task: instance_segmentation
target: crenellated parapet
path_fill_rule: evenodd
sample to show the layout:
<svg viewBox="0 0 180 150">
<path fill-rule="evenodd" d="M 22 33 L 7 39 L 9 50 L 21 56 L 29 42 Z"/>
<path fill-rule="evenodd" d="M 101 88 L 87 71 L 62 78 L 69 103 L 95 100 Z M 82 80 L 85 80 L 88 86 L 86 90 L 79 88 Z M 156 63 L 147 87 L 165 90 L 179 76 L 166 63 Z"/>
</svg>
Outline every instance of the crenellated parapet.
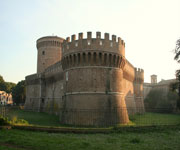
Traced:
<svg viewBox="0 0 180 150">
<path fill-rule="evenodd" d="M 63 56 L 67 55 L 69 53 L 73 53 L 78 52 L 82 50 L 88 51 L 89 50 L 95 50 L 103 52 L 108 52 L 117 53 L 124 56 L 125 43 L 119 36 L 117 39 L 116 35 L 112 35 L 112 39 L 110 41 L 109 34 L 110 33 L 105 33 L 104 35 L 104 39 L 101 38 L 101 32 L 96 32 L 96 38 L 92 38 L 92 32 L 87 32 L 87 38 L 83 38 L 83 33 L 79 33 L 78 39 L 76 39 L 76 35 L 72 35 L 70 41 L 70 37 L 67 37 L 65 41 L 64 39 L 62 51 L 63 51 Z"/>
<path fill-rule="evenodd" d="M 62 48 L 62 52 L 63 58 L 62 60 L 63 64 L 63 69 L 67 69 L 72 67 L 85 66 L 103 66 L 112 67 L 123 68 L 126 62 L 125 57 L 125 45 L 124 41 L 120 38 L 118 38 L 118 41 L 116 35 L 112 35 L 112 39 L 110 41 L 109 36 L 108 32 L 104 34 L 104 39 L 101 38 L 101 32 L 96 32 L 96 38 L 92 38 L 92 34 L 91 32 L 87 32 L 87 38 L 83 38 L 83 33 L 79 33 L 78 39 L 76 39 L 76 35 L 71 35 L 71 41 L 69 37 L 68 37 L 64 40 Z"/>
<path fill-rule="evenodd" d="M 137 69 L 138 68 L 133 69 L 135 70 L 135 78 L 134 82 L 141 84 L 143 84 L 144 80 L 144 70 L 139 68 Z"/>
</svg>

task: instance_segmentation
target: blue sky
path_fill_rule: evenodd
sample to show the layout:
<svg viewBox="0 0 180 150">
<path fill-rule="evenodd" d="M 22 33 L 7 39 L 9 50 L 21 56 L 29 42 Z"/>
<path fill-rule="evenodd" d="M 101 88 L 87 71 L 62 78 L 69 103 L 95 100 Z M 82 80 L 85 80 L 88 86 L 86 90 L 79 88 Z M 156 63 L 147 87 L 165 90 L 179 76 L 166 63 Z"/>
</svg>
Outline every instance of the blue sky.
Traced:
<svg viewBox="0 0 180 150">
<path fill-rule="evenodd" d="M 174 78 L 174 72 L 180 66 L 173 59 L 173 55 L 172 51 L 175 46 L 176 41 L 180 36 L 180 0 L 65 0 L 0 0 L 0 73 L 6 81 L 18 83 L 17 82 L 24 79 L 26 75 L 32 74 L 36 72 L 37 55 L 36 40 L 42 36 L 55 35 L 65 38 L 68 36 L 82 32 L 92 31 L 94 37 L 96 31 L 101 31 L 103 35 L 106 32 L 119 36 L 126 41 L 126 58 L 136 67 L 143 68 L 145 72 L 145 81 L 149 83 L 151 74 L 158 74 L 158 80 Z"/>
</svg>

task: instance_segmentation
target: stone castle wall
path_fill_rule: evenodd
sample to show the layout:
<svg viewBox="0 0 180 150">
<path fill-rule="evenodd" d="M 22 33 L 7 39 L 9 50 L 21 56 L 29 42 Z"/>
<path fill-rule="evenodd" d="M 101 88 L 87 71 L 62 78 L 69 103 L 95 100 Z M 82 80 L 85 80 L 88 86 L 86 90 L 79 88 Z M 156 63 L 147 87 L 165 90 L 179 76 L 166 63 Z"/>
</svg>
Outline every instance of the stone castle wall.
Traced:
<svg viewBox="0 0 180 150">
<path fill-rule="evenodd" d="M 47 56 L 42 56 L 42 51 L 47 48 L 48 52 L 52 51 L 51 47 L 45 46 L 41 49 L 42 45 L 39 45 L 50 41 L 51 37 L 41 38 L 37 43 L 38 53 L 38 68 L 40 68 L 37 74 L 26 77 L 27 89 L 27 97 L 25 105 L 26 109 L 31 108 L 41 111 L 51 112 L 60 115 L 60 123 L 67 124 L 90 125 L 101 125 L 105 122 L 108 124 L 129 123 L 128 114 L 136 113 L 138 108 L 140 107 L 144 109 L 142 91 L 144 76 L 143 70 L 137 70 L 125 57 L 125 42 L 120 38 L 117 39 L 115 35 L 112 35 L 111 41 L 109 38 L 109 34 L 105 32 L 104 39 L 101 38 L 101 32 L 96 32 L 96 38 L 92 38 L 92 32 L 87 32 L 87 38 L 83 38 L 83 33 L 79 33 L 78 40 L 75 35 L 71 35 L 71 42 L 69 37 L 64 40 L 63 43 L 58 43 L 52 48 L 55 49 L 60 45 L 59 49 L 62 57 L 59 57 L 59 52 L 57 53 L 58 57 L 54 59 L 50 53 L 45 53 Z M 41 59 L 46 61 L 45 57 L 49 57 L 49 59 L 54 61 L 47 61 L 47 66 L 42 67 Z M 57 38 L 53 37 L 54 41 L 60 40 L 62 42 L 62 38 Z M 93 115 L 94 111 L 97 113 Z M 112 111 L 116 109 L 116 112 Z"/>
</svg>

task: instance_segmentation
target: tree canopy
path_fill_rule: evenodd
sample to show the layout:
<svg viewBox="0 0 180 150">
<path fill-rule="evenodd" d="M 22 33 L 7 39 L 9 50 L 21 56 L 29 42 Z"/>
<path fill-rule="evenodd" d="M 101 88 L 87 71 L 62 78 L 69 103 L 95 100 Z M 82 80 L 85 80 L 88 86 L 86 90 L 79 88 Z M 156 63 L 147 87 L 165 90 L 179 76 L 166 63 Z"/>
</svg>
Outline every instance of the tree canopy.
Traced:
<svg viewBox="0 0 180 150">
<path fill-rule="evenodd" d="M 7 93 L 11 93 L 13 88 L 17 85 L 16 84 L 11 82 L 5 82 L 2 76 L 0 74 L 0 91 L 5 91 Z"/>
<path fill-rule="evenodd" d="M 14 87 L 12 91 L 12 95 L 14 103 L 19 104 L 24 104 L 25 103 L 26 93 L 25 86 L 25 82 L 23 79 L 22 81 L 18 82 L 16 86 Z"/>
<path fill-rule="evenodd" d="M 175 55 L 174 58 L 179 64 L 180 62 L 180 39 L 178 39 L 176 43 L 176 46 L 174 50 Z M 178 86 L 177 86 L 179 98 L 177 102 L 177 106 L 180 110 L 180 69 L 179 69 L 177 70 L 176 71 L 176 77 L 178 81 Z"/>
<path fill-rule="evenodd" d="M 178 39 L 176 43 L 176 46 L 174 51 L 175 53 L 174 59 L 177 60 L 178 63 L 180 63 L 180 39 Z"/>
</svg>

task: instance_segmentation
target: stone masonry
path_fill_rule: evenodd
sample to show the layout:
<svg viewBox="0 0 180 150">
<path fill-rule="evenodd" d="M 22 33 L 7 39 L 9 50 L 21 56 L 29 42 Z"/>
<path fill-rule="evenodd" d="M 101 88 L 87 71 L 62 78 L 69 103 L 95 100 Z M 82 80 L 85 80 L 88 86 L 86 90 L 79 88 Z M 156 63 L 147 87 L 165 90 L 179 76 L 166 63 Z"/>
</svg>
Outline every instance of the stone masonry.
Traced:
<svg viewBox="0 0 180 150">
<path fill-rule="evenodd" d="M 96 32 L 96 37 L 92 38 L 92 32 L 87 32 L 87 38 L 83 38 L 83 33 L 79 33 L 78 38 L 74 35 L 65 39 L 54 36 L 43 37 L 37 40 L 38 57 L 37 70 L 37 74 L 26 76 L 26 88 L 27 96 L 25 104 L 25 109 L 30 109 L 36 111 L 41 111 L 58 114 L 62 124 L 80 125 L 96 125 L 98 126 L 119 124 L 125 124 L 129 122 L 129 114 L 136 113 L 144 113 L 143 92 L 144 70 L 135 68 L 125 57 L 125 42 L 120 38 L 112 34 L 112 39 L 109 38 L 109 34 L 105 32 L 103 40 L 100 32 Z"/>
</svg>

